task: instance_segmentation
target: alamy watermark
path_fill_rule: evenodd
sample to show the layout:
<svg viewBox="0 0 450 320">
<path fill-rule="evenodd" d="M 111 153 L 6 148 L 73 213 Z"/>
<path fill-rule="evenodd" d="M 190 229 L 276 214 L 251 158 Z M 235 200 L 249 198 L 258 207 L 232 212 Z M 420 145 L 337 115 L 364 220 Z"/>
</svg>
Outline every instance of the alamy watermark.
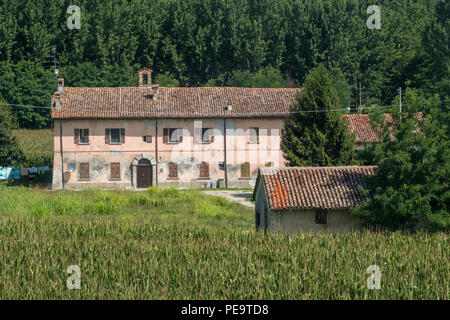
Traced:
<svg viewBox="0 0 450 320">
<path fill-rule="evenodd" d="M 70 30 L 77 29 L 81 29 L 81 11 L 78 5 L 70 5 L 67 9 L 67 13 L 71 15 L 67 18 L 67 28 Z"/>
<path fill-rule="evenodd" d="M 380 290 L 381 288 L 381 276 L 382 276 L 380 268 L 376 265 L 370 265 L 366 270 L 367 275 L 368 274 L 372 274 L 367 278 L 367 288 L 371 290 L 375 289 Z"/>
<path fill-rule="evenodd" d="M 67 268 L 66 272 L 70 275 L 67 279 L 67 288 L 70 290 L 76 289 L 79 290 L 81 289 L 81 271 L 79 266 L 75 265 L 71 265 Z"/>
<path fill-rule="evenodd" d="M 371 14 L 368 19 L 367 18 L 366 24 L 369 29 L 381 29 L 381 10 L 379 6 L 375 5 L 370 5 L 367 9 L 367 14 Z"/>
</svg>

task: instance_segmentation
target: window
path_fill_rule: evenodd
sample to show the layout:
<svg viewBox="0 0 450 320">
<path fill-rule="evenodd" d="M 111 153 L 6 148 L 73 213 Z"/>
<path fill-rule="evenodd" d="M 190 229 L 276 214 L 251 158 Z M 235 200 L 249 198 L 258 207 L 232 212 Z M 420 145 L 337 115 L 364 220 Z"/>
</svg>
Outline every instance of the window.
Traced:
<svg viewBox="0 0 450 320">
<path fill-rule="evenodd" d="M 273 166 L 273 162 L 266 162 L 265 165 L 265 167 L 272 167 Z"/>
<path fill-rule="evenodd" d="M 241 164 L 241 178 L 250 178 L 250 163 L 248 162 L 246 162 Z"/>
<path fill-rule="evenodd" d="M 178 178 L 178 166 L 177 164 L 173 162 L 169 162 L 169 178 Z"/>
<path fill-rule="evenodd" d="M 318 224 L 327 224 L 327 210 L 325 209 L 317 209 L 315 212 L 315 223 Z"/>
<path fill-rule="evenodd" d="M 121 144 L 125 143 L 125 129 L 123 128 L 107 128 L 109 129 L 105 129 L 105 143 L 108 144 Z"/>
<path fill-rule="evenodd" d="M 163 131 L 163 142 L 166 143 L 181 143 L 183 138 L 181 133 L 182 131 L 182 129 L 176 128 L 164 128 Z"/>
<path fill-rule="evenodd" d="M 120 179 L 120 162 L 112 162 L 110 165 L 111 170 L 110 177 L 112 179 Z"/>
<path fill-rule="evenodd" d="M 118 129 L 114 128 L 116 129 L 111 129 L 111 136 L 110 143 L 120 143 L 120 129 Z"/>
<path fill-rule="evenodd" d="M 143 136 L 142 139 L 143 142 L 150 143 L 152 142 L 152 136 L 150 135 L 145 135 L 147 136 Z"/>
<path fill-rule="evenodd" d="M 220 170 L 224 171 L 225 169 L 225 167 L 224 162 L 219 162 L 219 170 Z"/>
<path fill-rule="evenodd" d="M 85 179 L 85 180 L 89 179 L 89 163 L 80 163 L 79 167 L 80 175 L 80 179 Z"/>
<path fill-rule="evenodd" d="M 148 84 L 149 83 L 148 78 L 148 74 L 144 73 L 142 76 L 142 81 L 143 79 L 142 83 L 144 84 Z"/>
<path fill-rule="evenodd" d="M 74 129 L 74 143 L 77 144 L 88 144 L 89 142 L 89 129 Z"/>
<path fill-rule="evenodd" d="M 260 143 L 259 142 L 259 128 L 252 127 L 254 128 L 250 128 L 250 132 L 249 143 L 254 144 Z"/>
<path fill-rule="evenodd" d="M 212 135 L 213 129 L 211 128 L 202 128 L 201 142 L 204 143 L 210 143 L 214 142 L 214 136 Z"/>
<path fill-rule="evenodd" d="M 205 162 L 202 162 L 200 165 L 200 178 L 209 178 L 209 164 Z"/>
</svg>

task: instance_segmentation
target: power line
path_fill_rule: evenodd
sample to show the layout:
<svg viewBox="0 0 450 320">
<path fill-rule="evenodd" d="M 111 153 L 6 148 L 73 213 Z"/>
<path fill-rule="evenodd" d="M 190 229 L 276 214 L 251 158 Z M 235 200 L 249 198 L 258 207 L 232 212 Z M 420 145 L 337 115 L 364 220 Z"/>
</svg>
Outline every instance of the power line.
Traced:
<svg viewBox="0 0 450 320">
<path fill-rule="evenodd" d="M 277 115 L 275 114 L 284 115 L 291 114 L 308 113 L 331 112 L 338 112 L 347 111 L 350 109 L 346 108 L 347 109 L 333 109 L 311 110 L 304 110 L 281 112 L 255 112 L 252 114 L 259 115 Z M 7 104 L 0 104 L 1 105 L 5 105 L 17 107 L 28 108 L 34 108 L 54 110 L 61 111 L 76 111 L 98 113 L 103 112 L 103 110 L 93 109 L 86 109 L 75 108 L 59 109 L 55 109 L 51 107 L 38 106 L 32 105 L 11 104 L 5 103 Z M 125 114 L 134 115 L 149 115 L 149 112 L 129 111 Z M 363 109 L 389 108 L 392 108 L 392 106 L 374 106 L 370 107 L 366 107 Z M 188 116 L 197 115 L 201 116 L 204 114 L 182 113 L 177 113 L 176 116 L 190 115 Z M 167 114 L 165 111 L 154 111 L 153 114 L 157 115 L 162 113 Z M 244 115 L 248 115 L 248 113 L 233 113 L 232 116 Z M 111 110 L 111 112 L 116 112 L 120 110 Z"/>
</svg>

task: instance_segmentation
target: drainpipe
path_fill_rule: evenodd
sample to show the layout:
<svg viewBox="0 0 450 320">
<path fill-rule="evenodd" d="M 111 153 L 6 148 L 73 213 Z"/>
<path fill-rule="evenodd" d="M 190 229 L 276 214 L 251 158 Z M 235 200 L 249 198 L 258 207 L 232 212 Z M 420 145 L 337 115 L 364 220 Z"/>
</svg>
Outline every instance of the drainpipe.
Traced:
<svg viewBox="0 0 450 320">
<path fill-rule="evenodd" d="M 62 120 L 60 120 L 60 146 L 61 164 L 61 170 L 62 178 L 61 176 L 62 182 L 62 189 L 64 189 L 64 168 L 63 151 L 62 134 Z"/>
<path fill-rule="evenodd" d="M 159 162 L 158 153 L 158 122 L 156 118 L 155 121 L 155 125 L 156 129 L 155 138 L 155 148 L 156 166 L 155 164 L 156 170 L 156 186 L 158 186 L 158 160 Z"/>
<path fill-rule="evenodd" d="M 226 142 L 226 120 L 225 117 L 223 122 L 224 124 L 224 165 L 225 181 L 225 185 L 227 189 L 228 187 L 228 183 L 227 166 L 227 154 L 226 149 L 227 151 Z"/>
</svg>

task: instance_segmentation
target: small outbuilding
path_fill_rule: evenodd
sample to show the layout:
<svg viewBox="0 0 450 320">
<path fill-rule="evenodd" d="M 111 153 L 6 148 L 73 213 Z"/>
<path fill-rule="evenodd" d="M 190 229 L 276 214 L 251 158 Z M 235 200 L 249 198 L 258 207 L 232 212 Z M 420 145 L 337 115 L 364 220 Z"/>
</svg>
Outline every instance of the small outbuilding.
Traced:
<svg viewBox="0 0 450 320">
<path fill-rule="evenodd" d="M 282 231 L 293 234 L 299 231 L 306 233 L 321 233 L 355 231 L 361 229 L 359 218 L 351 214 L 350 209 L 361 205 L 366 198 L 360 188 L 367 189 L 366 178 L 375 174 L 376 166 L 347 166 L 343 167 L 302 167 L 278 168 L 260 168 L 258 174 L 253 194 L 255 202 L 255 223 L 257 230 L 261 228 L 275 232 Z"/>
</svg>

